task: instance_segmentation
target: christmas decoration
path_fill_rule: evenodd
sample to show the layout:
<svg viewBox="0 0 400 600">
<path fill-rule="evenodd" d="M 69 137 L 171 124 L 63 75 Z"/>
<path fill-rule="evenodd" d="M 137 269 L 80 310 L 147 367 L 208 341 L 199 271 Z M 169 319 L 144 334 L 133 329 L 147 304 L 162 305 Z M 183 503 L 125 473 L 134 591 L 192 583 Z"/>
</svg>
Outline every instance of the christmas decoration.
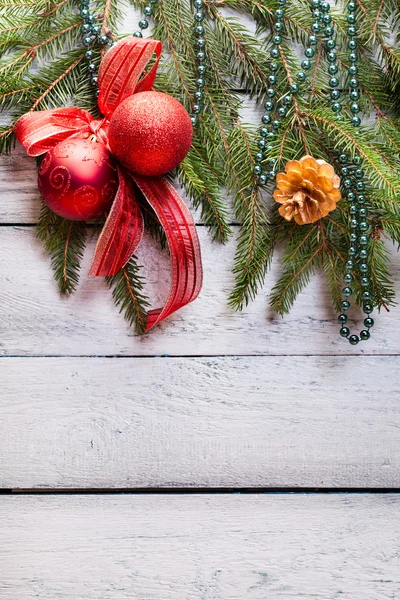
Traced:
<svg viewBox="0 0 400 600">
<path fill-rule="evenodd" d="M 106 213 L 109 209 L 115 196 L 118 186 L 117 169 L 110 153 L 104 144 L 88 139 L 69 139 L 59 143 L 45 155 L 39 170 L 39 187 L 42 197 L 51 210 L 62 217 L 72 220 L 89 220 Z"/>
<path fill-rule="evenodd" d="M 260 151 L 256 158 L 257 165 L 254 170 L 258 183 L 262 185 L 276 178 L 278 188 L 273 195 L 276 201 L 282 205 L 279 209 L 279 214 L 289 221 L 293 218 L 297 224 L 302 225 L 316 223 L 336 208 L 336 202 L 341 199 L 340 180 L 333 167 L 323 160 L 317 160 L 308 155 L 297 161 L 289 161 L 286 166 L 286 173 L 281 173 L 276 177 L 275 171 L 263 172 L 262 165 L 267 147 L 265 139 L 273 140 L 282 124 L 279 119 L 272 120 L 275 104 L 269 99 L 265 104 L 266 112 L 263 118 L 264 125 L 261 129 Z M 370 268 L 367 262 L 369 239 L 366 234 L 370 231 L 368 212 L 362 205 L 365 201 L 364 191 L 366 186 L 363 180 L 365 173 L 363 169 L 352 169 L 354 165 L 362 165 L 363 159 L 356 150 L 352 166 L 347 154 L 343 153 L 339 159 L 342 165 L 341 173 L 346 176 L 343 182 L 347 197 L 353 202 L 350 208 L 350 226 L 352 230 L 344 280 L 346 285 L 341 292 L 343 299 L 340 304 L 341 312 L 338 320 L 341 325 L 340 335 L 348 340 L 353 345 L 370 338 L 369 330 L 372 325 L 367 318 L 363 321 L 366 328 L 357 335 L 350 335 L 350 329 L 344 325 L 349 321 L 347 315 L 353 290 L 348 284 L 353 282 L 355 269 L 359 270 L 360 277 L 359 282 L 363 289 L 362 297 L 364 301 L 363 310 L 368 316 L 372 311 L 369 272 Z M 304 82 L 307 78 L 307 72 L 312 66 L 311 59 L 316 54 L 313 46 L 317 45 L 322 21 L 326 26 L 324 32 L 328 65 L 331 107 L 335 114 L 341 113 L 343 109 L 340 99 L 338 58 L 336 50 L 335 32 L 330 14 L 331 7 L 329 3 L 321 0 L 312 0 L 311 5 L 315 21 L 312 25 L 312 34 L 308 36 L 308 47 L 304 50 L 305 57 L 301 64 L 302 70 L 297 73 L 297 81 Z M 361 111 L 358 101 L 360 97 L 357 61 L 356 20 L 357 4 L 351 1 L 347 5 L 349 26 L 347 30 L 349 55 L 348 59 L 351 64 L 348 70 L 351 105 L 350 109 L 352 116 L 349 120 L 354 129 L 361 126 L 361 118 L 355 115 Z M 273 27 L 275 33 L 272 38 L 271 58 L 279 58 L 282 40 L 284 9 L 280 8 L 274 12 L 275 19 Z M 278 117 L 286 117 L 288 107 L 295 101 L 294 96 L 299 92 L 299 85 L 288 78 L 288 91 L 281 97 L 283 105 L 278 110 Z M 271 86 L 268 90 L 268 94 L 271 99 L 276 96 L 275 85 L 277 80 L 271 69 L 270 80 Z M 286 6 L 286 0 L 278 0 L 281 7 Z"/>
<path fill-rule="evenodd" d="M 189 115 L 182 105 L 172 97 L 164 93 L 148 91 L 130 97 L 117 107 L 111 118 L 108 133 L 110 148 L 118 160 L 127 168 L 134 173 L 146 176 L 159 176 L 165 174 L 178 166 L 189 152 L 192 142 L 193 128 Z"/>
<path fill-rule="evenodd" d="M 58 214 L 75 220 L 98 215 L 114 200 L 97 244 L 90 272 L 94 276 L 114 276 L 125 266 L 140 243 L 143 232 L 143 219 L 130 175 L 119 166 L 115 168 L 110 153 L 104 144 L 108 145 L 109 120 L 121 103 L 129 102 L 131 94 L 144 91 L 153 85 L 161 49 L 160 42 L 132 37 L 119 42 L 104 56 L 99 73 L 99 102 L 104 118 L 96 120 L 87 112 L 75 108 L 57 109 L 26 114 L 16 122 L 15 131 L 17 138 L 31 156 L 38 156 L 47 152 L 40 168 L 39 183 L 47 204 Z M 202 273 L 199 243 L 193 220 L 183 201 L 168 181 L 157 177 L 149 177 L 145 180 L 136 177 L 136 182 L 164 228 L 170 249 L 173 272 L 171 289 L 166 305 L 148 313 L 146 329 L 150 329 L 172 313 L 195 299 L 201 290 Z M 155 51 L 157 59 L 151 70 L 139 81 L 142 72 Z M 126 133 L 126 143 L 133 145 Z"/>
<path fill-rule="evenodd" d="M 400 9 L 397 0 L 339 0 L 336 4 L 318 0 L 273 0 L 260 3 L 253 0 L 229 0 L 225 2 L 132 0 L 145 13 L 133 35 L 141 40 L 153 22 L 152 35 L 163 42 L 166 51 L 161 60 L 161 76 L 153 80 L 154 89 L 176 97 L 188 111 L 195 127 L 192 147 L 175 173 L 214 238 L 225 243 L 235 227 L 240 227 L 234 265 L 235 283 L 228 302 L 235 310 L 244 307 L 262 287 L 277 243 L 284 242 L 280 273 L 269 297 L 270 307 L 281 315 L 287 313 L 316 270 L 323 269 L 334 306 L 340 310 L 341 334 L 353 344 L 367 338 L 374 322 L 369 311 L 390 306 L 394 301 L 393 281 L 389 269 L 391 257 L 386 240 L 400 245 L 398 154 L 400 147 L 400 59 L 396 43 L 400 33 Z M 0 109 L 16 118 L 27 112 L 75 104 L 87 110 L 96 111 L 95 93 L 100 82 L 99 55 L 112 53 L 122 3 L 99 0 L 62 3 L 49 6 L 47 0 L 8 2 L 0 9 L 1 46 L 0 51 Z M 299 161 L 305 154 L 330 163 L 341 180 L 342 198 L 328 215 L 301 226 L 280 216 L 280 203 L 268 201 L 276 188 L 276 177 L 290 161 Z M 81 223 L 60 220 L 45 206 L 37 228 L 51 255 L 57 280 L 62 290 L 72 291 L 76 284 L 85 236 Z M 140 268 L 134 257 L 109 281 L 117 305 L 142 329 L 147 305 Z M 152 88 L 140 89 L 141 74 L 131 87 L 103 103 L 102 89 L 97 99 L 101 114 L 110 122 L 113 113 L 127 98 Z M 258 132 L 240 118 L 250 96 L 263 108 L 262 125 Z M 365 328 L 359 336 L 350 335 L 349 299 L 366 310 Z M 146 204 L 145 226 L 157 240 L 165 241 L 154 212 Z M 11 151 L 14 136 L 11 122 L 0 127 L 0 151 Z M 256 36 L 243 25 L 242 13 L 255 20 Z M 131 178 L 123 167 L 118 176 L 130 194 Z M 95 133 L 88 127 L 88 136 L 94 133 L 102 144 L 107 122 Z M 231 204 L 226 202 L 226 191 L 231 195 L 235 212 L 232 225 Z M 304 56 L 298 57 L 300 45 L 305 46 Z"/>
<path fill-rule="evenodd" d="M 305 156 L 298 161 L 294 160 L 287 163 L 285 169 L 286 173 L 279 173 L 276 178 L 277 186 L 273 196 L 276 201 L 282 205 L 279 209 L 279 214 L 288 221 L 294 219 L 297 224 L 302 225 L 313 223 L 324 217 L 336 208 L 336 203 L 341 199 L 340 186 L 340 178 L 336 175 L 333 167 L 323 160 L 316 160 L 310 156 Z"/>
</svg>

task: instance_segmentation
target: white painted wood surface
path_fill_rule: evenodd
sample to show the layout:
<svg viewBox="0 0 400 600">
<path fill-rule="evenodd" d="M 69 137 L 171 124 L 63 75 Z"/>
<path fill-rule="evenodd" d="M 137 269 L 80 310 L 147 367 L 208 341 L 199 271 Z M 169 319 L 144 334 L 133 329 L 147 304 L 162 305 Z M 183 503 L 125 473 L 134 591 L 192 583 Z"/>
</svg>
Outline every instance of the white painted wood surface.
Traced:
<svg viewBox="0 0 400 600">
<path fill-rule="evenodd" d="M 199 228 L 205 272 L 204 287 L 198 300 L 167 320 L 162 326 L 142 337 L 136 337 L 117 310 L 104 280 L 89 278 L 87 274 L 94 247 L 93 239 L 85 255 L 81 281 L 78 291 L 70 298 L 60 297 L 53 276 L 49 259 L 36 237 L 34 227 L 0 227 L 0 355 L 160 355 L 243 355 L 266 354 L 270 355 L 311 354 L 399 354 L 400 340 L 397 324 L 400 319 L 400 307 L 377 317 L 372 340 L 354 348 L 338 336 L 337 316 L 332 307 L 324 276 L 319 273 L 298 298 L 291 314 L 283 318 L 271 313 L 268 307 L 268 294 L 271 285 L 276 279 L 280 264 L 275 260 L 265 290 L 240 314 L 228 308 L 227 297 L 233 285 L 232 269 L 235 246 L 233 241 L 224 246 L 213 243 L 204 227 Z M 152 240 L 147 240 L 140 247 L 138 254 L 147 277 L 149 294 L 156 306 L 167 294 L 170 272 L 168 256 L 162 253 Z M 396 278 L 400 268 L 399 259 L 395 264 Z M 356 311 L 355 317 L 361 320 L 362 314 Z"/>
<path fill-rule="evenodd" d="M 0 156 L 0 195 L 1 199 L 0 208 L 0 224 L 13 224 L 17 223 L 28 224 L 33 224 L 37 223 L 40 213 L 41 202 L 37 182 L 37 169 L 35 159 L 27 156 L 20 144 L 17 143 L 13 153 L 9 155 Z"/>
<path fill-rule="evenodd" d="M 369 357 L 366 370 L 364 357 L 219 357 L 215 358 L 70 359 L 4 358 L 0 360 L 2 396 L 0 488 L 40 488 L 235 487 L 400 487 L 400 418 L 398 388 L 399 357 Z"/>
<path fill-rule="evenodd" d="M 276 600 L 397 600 L 400 588 L 399 550 L 400 496 L 384 495 L 318 496 L 314 495 L 148 496 L 0 497 L 0 529 L 2 533 L 0 548 L 0 596 L 5 599 L 40 600 L 123 600 L 136 598 L 142 600 L 264 600 L 268 598 Z"/>
<path fill-rule="evenodd" d="M 93 245 L 87 251 L 78 293 L 69 299 L 60 297 L 53 281 L 49 260 L 34 234 L 39 208 L 35 162 L 18 151 L 0 162 L 0 488 L 19 488 L 250 487 L 400 487 L 399 337 L 399 307 L 378 318 L 372 342 L 353 348 L 338 338 L 336 320 L 323 277 L 318 275 L 299 297 L 290 316 L 281 319 L 269 313 L 267 296 L 280 268 L 276 259 L 263 294 L 239 315 L 226 308 L 226 298 L 233 283 L 231 272 L 235 246 L 212 244 L 204 227 L 198 227 L 204 254 L 205 284 L 201 298 L 146 337 L 136 338 L 116 310 L 104 282 L 86 278 Z M 84 495 L 28 496 L 0 494 L 0 598 L 7 600 L 79 600 L 254 600 L 270 598 L 277 600 L 395 600 L 400 597 L 399 556 L 400 495 L 258 495 Z M 148 291 L 156 303 L 168 289 L 169 262 L 148 239 L 140 253 L 149 280 Z M 134 30 L 137 16 L 130 8 L 124 30 Z M 393 273 L 399 283 L 400 257 L 394 256 Z M 168 353 L 177 358 L 155 358 Z"/>
</svg>

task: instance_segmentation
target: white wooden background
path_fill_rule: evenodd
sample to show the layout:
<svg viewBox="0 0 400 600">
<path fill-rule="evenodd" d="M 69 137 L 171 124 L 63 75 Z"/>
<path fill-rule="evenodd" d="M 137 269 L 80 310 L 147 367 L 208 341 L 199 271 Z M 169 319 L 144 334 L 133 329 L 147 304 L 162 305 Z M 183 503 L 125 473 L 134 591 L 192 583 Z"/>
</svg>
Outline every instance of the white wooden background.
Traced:
<svg viewBox="0 0 400 600">
<path fill-rule="evenodd" d="M 316 276 L 297 301 L 291 315 L 283 319 L 270 313 L 267 296 L 280 267 L 276 259 L 263 294 L 241 314 L 228 310 L 225 300 L 234 280 L 231 273 L 235 244 L 213 245 L 204 226 L 197 223 L 204 256 L 205 282 L 201 298 L 145 337 L 135 337 L 114 306 L 104 281 L 86 277 L 94 244 L 88 244 L 80 287 L 73 298 L 61 298 L 54 283 L 48 258 L 34 234 L 39 208 L 35 163 L 19 149 L 11 156 L 0 158 L 0 369 L 1 391 L 0 447 L 0 544 L 0 599 L 91 600 L 155 599 L 307 599 L 380 600 L 400 598 L 399 557 L 400 495 L 362 492 L 372 489 L 400 489 L 399 332 L 400 308 L 377 317 L 372 340 L 355 348 L 341 340 L 323 276 Z M 168 261 L 148 239 L 140 252 L 154 302 L 165 296 L 169 275 Z M 301 494 L 307 488 L 352 489 L 360 493 Z M 221 493 L 242 487 L 253 492 L 287 488 L 298 493 Z M 393 253 L 393 274 L 400 288 L 400 257 Z M 130 13 L 124 30 L 134 29 L 135 14 Z M 180 493 L 155 493 L 155 488 L 179 489 Z M 114 490 L 137 491 L 133 494 L 109 493 Z"/>
</svg>

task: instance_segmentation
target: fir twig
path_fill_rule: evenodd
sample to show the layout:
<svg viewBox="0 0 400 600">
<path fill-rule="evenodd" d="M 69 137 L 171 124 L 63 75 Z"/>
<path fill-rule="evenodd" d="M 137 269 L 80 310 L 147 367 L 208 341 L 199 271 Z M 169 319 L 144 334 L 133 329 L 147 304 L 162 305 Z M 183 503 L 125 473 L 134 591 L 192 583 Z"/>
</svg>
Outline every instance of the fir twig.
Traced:
<svg viewBox="0 0 400 600">
<path fill-rule="evenodd" d="M 106 278 L 113 295 L 114 302 L 130 325 L 134 325 L 138 333 L 143 333 L 146 328 L 146 323 L 147 319 L 146 310 L 149 305 L 147 298 L 143 293 L 144 283 L 144 278 L 140 274 L 140 268 L 134 255 L 127 264 L 113 277 Z"/>
<path fill-rule="evenodd" d="M 257 149 L 255 128 L 245 127 L 240 116 L 245 104 L 242 88 L 259 103 L 263 102 L 267 85 L 271 27 L 276 3 L 259 0 L 206 0 L 205 7 L 208 19 L 204 20 L 207 62 L 204 109 L 195 132 L 193 148 L 177 171 L 178 178 L 215 239 L 224 241 L 229 237 L 231 216 L 224 197 L 226 191 L 232 196 L 236 220 L 241 226 L 234 266 L 236 281 L 230 299 L 230 305 L 240 308 L 253 298 L 262 285 L 276 244 L 285 241 L 281 275 L 273 291 L 270 303 L 281 313 L 287 312 L 315 269 L 323 268 L 335 307 L 339 302 L 341 281 L 348 242 L 348 224 L 346 203 L 341 201 L 337 210 L 314 227 L 299 227 L 280 219 L 275 205 L 254 186 L 253 157 Z M 363 156 L 368 183 L 369 206 L 374 224 L 374 236 L 370 270 L 375 289 L 375 302 L 384 308 L 394 300 L 389 267 L 389 255 L 383 251 L 385 236 L 400 245 L 400 185 L 399 166 L 400 132 L 400 6 L 398 0 L 357 0 L 362 17 L 358 20 L 360 104 L 364 117 L 375 115 L 375 121 L 355 131 L 348 123 L 349 111 L 343 100 L 343 120 L 338 119 L 329 108 L 325 45 L 319 45 L 310 80 L 295 97 L 268 154 L 275 160 L 274 170 L 283 170 L 286 161 L 309 154 L 335 163 L 338 150 Z M 96 113 L 96 99 L 88 79 L 80 39 L 81 18 L 75 2 L 68 0 L 0 0 L 0 109 L 7 117 L 0 129 L 0 152 L 10 151 L 13 144 L 12 121 L 27 111 L 76 104 Z M 165 42 L 168 50 L 163 57 L 155 87 L 175 96 L 190 110 L 193 106 L 197 75 L 192 1 L 188 0 L 164 0 L 154 7 L 154 36 Z M 308 0 L 294 0 L 287 4 L 284 18 L 286 31 L 279 49 L 283 67 L 278 74 L 277 102 L 299 69 L 299 60 L 293 50 L 293 43 L 306 44 L 312 21 Z M 52 227 L 60 231 L 50 248 L 56 255 L 58 279 L 67 288 L 75 283 L 69 272 L 80 254 L 72 251 L 79 229 L 69 223 L 50 224 L 41 223 L 46 242 L 50 243 Z M 113 292 L 118 287 L 119 307 L 142 330 L 144 309 L 139 271 L 135 262 L 113 282 Z M 339 0 L 330 11 L 337 34 L 336 41 L 343 88 L 348 88 L 346 0 Z M 110 35 L 119 15 L 123 0 L 93 0 L 92 6 L 103 34 Z M 153 214 L 149 211 L 145 215 L 147 228 L 161 242 L 165 241 Z M 253 16 L 257 27 L 255 35 L 241 24 L 240 15 L 242 11 Z M 143 9 L 146 0 L 131 0 L 134 5 Z M 239 18 L 225 14 L 224 7 L 234 12 Z"/>
<path fill-rule="evenodd" d="M 57 282 L 61 293 L 66 294 L 70 294 L 74 292 L 79 280 L 79 273 L 84 249 L 86 241 L 86 231 L 84 223 L 73 221 L 69 221 L 58 216 L 54 213 L 44 204 L 43 204 L 37 228 L 37 234 L 39 238 L 44 244 L 46 249 L 50 255 L 55 279 Z"/>
</svg>

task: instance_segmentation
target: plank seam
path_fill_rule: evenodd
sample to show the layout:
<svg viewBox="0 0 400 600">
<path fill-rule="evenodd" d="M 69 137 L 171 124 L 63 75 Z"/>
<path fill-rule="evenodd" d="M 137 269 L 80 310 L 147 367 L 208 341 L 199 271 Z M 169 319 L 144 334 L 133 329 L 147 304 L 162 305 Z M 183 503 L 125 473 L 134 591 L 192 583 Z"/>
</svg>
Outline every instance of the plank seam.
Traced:
<svg viewBox="0 0 400 600">
<path fill-rule="evenodd" d="M 241 494 L 245 495 L 260 494 L 285 494 L 289 495 L 302 494 L 316 495 L 341 494 L 400 494 L 400 488 L 396 487 L 392 488 L 372 487 L 339 487 L 335 488 L 295 487 L 267 487 L 251 488 L 248 487 L 244 488 L 114 488 L 29 488 L 0 489 L 0 495 L 218 495 Z"/>
<path fill-rule="evenodd" d="M 236 358 L 283 358 L 288 357 L 292 358 L 315 357 L 322 358 L 337 357 L 358 359 L 368 357 L 400 357 L 399 353 L 373 353 L 351 354 L 347 354 L 343 353 L 315 354 L 249 354 L 225 354 L 217 355 L 213 354 L 209 355 L 206 354 L 198 355 L 189 354 L 185 355 L 174 354 L 166 355 L 168 354 L 157 355 L 153 354 L 145 355 L 125 355 L 120 354 L 112 355 L 102 355 L 98 354 L 90 355 L 75 354 L 57 355 L 5 355 L 0 355 L 0 360 L 9 359 L 77 359 L 126 359 L 147 359 L 151 358 L 158 359 L 199 359 Z"/>
</svg>

